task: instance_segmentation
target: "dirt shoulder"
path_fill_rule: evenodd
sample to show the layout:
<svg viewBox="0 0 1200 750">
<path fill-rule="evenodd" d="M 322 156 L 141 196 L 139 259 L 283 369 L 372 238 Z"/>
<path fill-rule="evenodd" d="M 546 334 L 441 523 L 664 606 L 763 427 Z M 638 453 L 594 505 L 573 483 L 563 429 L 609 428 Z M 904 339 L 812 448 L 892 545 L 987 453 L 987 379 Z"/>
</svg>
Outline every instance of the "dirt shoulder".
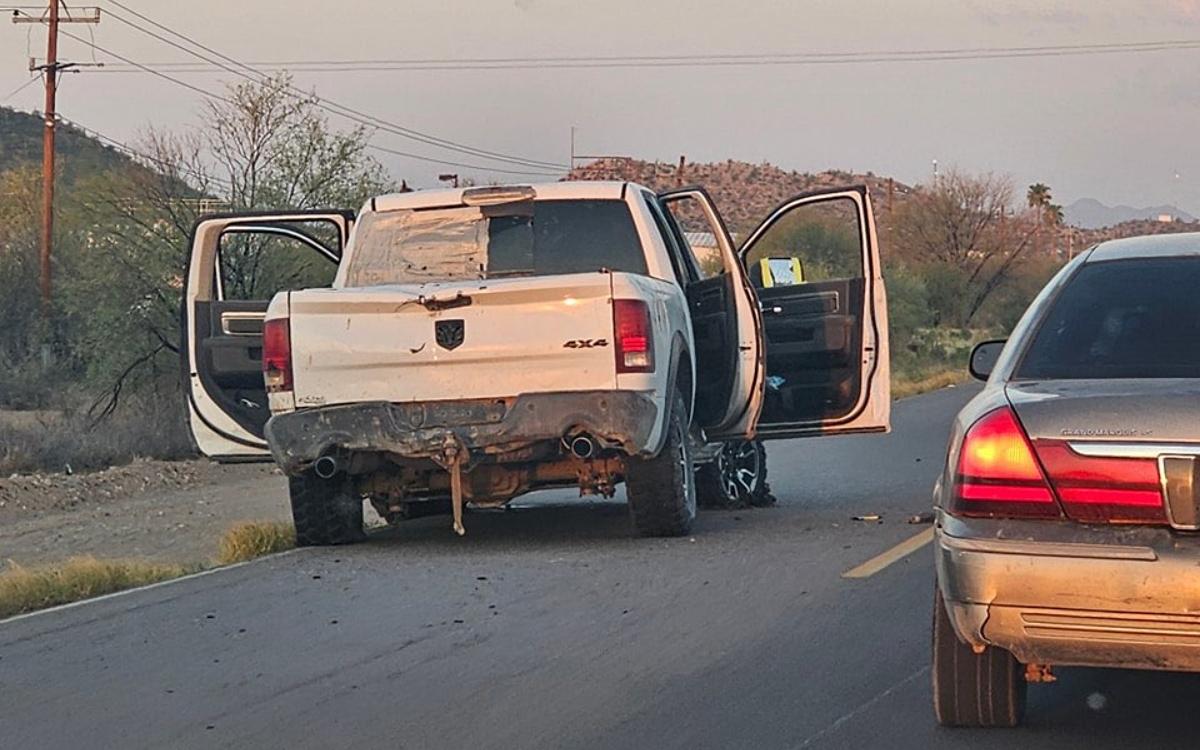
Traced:
<svg viewBox="0 0 1200 750">
<path fill-rule="evenodd" d="M 272 465 L 218 465 L 202 460 L 173 462 L 142 461 L 97 472 L 71 475 L 49 474 L 0 478 L 0 571 L 13 562 L 24 565 L 57 562 L 77 554 L 107 558 L 136 558 L 186 564 L 211 562 L 222 534 L 234 522 L 245 520 L 290 520 L 285 480 Z"/>
</svg>

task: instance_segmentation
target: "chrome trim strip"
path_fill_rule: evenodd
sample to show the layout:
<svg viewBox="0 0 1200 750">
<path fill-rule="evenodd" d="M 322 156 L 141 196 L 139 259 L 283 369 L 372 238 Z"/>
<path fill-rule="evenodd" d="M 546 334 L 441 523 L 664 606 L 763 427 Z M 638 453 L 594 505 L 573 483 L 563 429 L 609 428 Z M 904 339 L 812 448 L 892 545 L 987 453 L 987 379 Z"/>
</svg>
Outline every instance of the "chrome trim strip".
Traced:
<svg viewBox="0 0 1200 750">
<path fill-rule="evenodd" d="M 1200 456 L 1200 443 L 1149 443 L 1083 442 L 1068 442 L 1069 448 L 1080 455 L 1101 458 L 1151 458 L 1156 459 L 1165 454 L 1180 456 Z"/>
<path fill-rule="evenodd" d="M 1154 549 L 1148 547 L 1083 543 L 1041 542 L 1022 540 L 992 539 L 969 539 L 950 536 L 943 531 L 940 537 L 941 544 L 950 549 L 957 551 L 1055 557 L 1086 558 L 1122 560 L 1155 561 L 1158 557 Z"/>
<path fill-rule="evenodd" d="M 1174 458 L 1190 458 L 1195 461 L 1195 456 L 1187 455 L 1174 455 L 1167 454 L 1158 456 L 1158 467 L 1163 499 L 1168 521 L 1172 528 L 1185 531 L 1200 531 L 1200 524 L 1191 525 L 1177 522 L 1174 516 L 1172 500 L 1167 473 L 1166 460 Z"/>
<path fill-rule="evenodd" d="M 261 335 L 261 332 L 239 332 L 231 331 L 229 325 L 229 321 L 234 320 L 261 320 L 265 321 L 266 312 L 232 311 L 221 312 L 221 327 L 223 334 L 235 336 L 248 336 Z"/>
</svg>

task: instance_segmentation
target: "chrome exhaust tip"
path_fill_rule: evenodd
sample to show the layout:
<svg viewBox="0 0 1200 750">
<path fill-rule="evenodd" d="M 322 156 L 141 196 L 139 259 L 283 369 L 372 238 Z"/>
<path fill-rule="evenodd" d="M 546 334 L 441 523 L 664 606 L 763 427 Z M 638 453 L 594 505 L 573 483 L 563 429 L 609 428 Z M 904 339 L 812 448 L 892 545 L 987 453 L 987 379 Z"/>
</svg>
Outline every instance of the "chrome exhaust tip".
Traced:
<svg viewBox="0 0 1200 750">
<path fill-rule="evenodd" d="M 318 458 L 313 465 L 313 471 L 319 478 L 326 479 L 330 479 L 336 475 L 342 468 L 341 462 L 333 456 L 329 455 L 325 455 Z"/>
<path fill-rule="evenodd" d="M 587 435 L 579 435 L 570 440 L 569 448 L 572 454 L 577 458 L 586 460 L 594 456 L 597 451 L 597 445 L 593 438 Z"/>
</svg>

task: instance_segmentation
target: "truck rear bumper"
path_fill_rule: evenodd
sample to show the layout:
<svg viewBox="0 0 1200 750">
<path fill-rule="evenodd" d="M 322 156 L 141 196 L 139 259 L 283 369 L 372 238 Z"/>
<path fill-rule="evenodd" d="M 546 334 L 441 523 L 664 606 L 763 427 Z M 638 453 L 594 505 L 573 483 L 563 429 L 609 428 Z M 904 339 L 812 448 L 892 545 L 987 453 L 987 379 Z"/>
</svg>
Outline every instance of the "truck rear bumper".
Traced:
<svg viewBox="0 0 1200 750">
<path fill-rule="evenodd" d="M 609 443 L 619 444 L 630 455 L 653 451 L 650 441 L 660 414 L 650 395 L 635 391 L 586 391 L 529 394 L 510 399 L 497 399 L 406 403 L 370 402 L 313 408 L 272 416 L 264 431 L 275 460 L 287 474 L 298 474 L 323 455 L 339 452 L 382 452 L 412 459 L 437 459 L 452 445 L 475 454 L 499 454 L 517 451 L 540 442 L 558 440 L 569 432 L 584 432 Z"/>
</svg>

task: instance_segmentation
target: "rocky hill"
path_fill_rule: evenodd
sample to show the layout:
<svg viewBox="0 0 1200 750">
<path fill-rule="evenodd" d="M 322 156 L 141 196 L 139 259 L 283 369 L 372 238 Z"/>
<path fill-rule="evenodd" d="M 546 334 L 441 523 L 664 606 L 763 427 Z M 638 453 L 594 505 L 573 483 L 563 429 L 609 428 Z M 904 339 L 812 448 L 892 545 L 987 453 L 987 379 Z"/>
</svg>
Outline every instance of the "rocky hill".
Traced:
<svg viewBox="0 0 1200 750">
<path fill-rule="evenodd" d="M 62 122 L 57 128 L 56 147 L 61 178 L 69 183 L 81 176 L 127 167 L 136 164 L 128 156 L 73 127 Z M 25 112 L 0 106 L 0 172 L 26 163 L 40 165 L 42 157 L 43 120 L 40 114 Z"/>
<path fill-rule="evenodd" d="M 568 179 L 597 180 L 627 180 L 639 183 L 657 191 L 693 184 L 703 185 L 713 196 L 733 232 L 751 231 L 775 206 L 796 194 L 823 188 L 866 183 L 871 190 L 877 212 L 884 213 L 911 194 L 912 188 L 897 181 L 872 174 L 856 174 L 835 170 L 817 173 L 804 173 L 784 170 L 767 163 L 757 164 L 730 160 L 716 163 L 689 163 L 682 159 L 677 163 L 652 162 L 622 157 L 607 157 L 573 169 Z"/>
</svg>

